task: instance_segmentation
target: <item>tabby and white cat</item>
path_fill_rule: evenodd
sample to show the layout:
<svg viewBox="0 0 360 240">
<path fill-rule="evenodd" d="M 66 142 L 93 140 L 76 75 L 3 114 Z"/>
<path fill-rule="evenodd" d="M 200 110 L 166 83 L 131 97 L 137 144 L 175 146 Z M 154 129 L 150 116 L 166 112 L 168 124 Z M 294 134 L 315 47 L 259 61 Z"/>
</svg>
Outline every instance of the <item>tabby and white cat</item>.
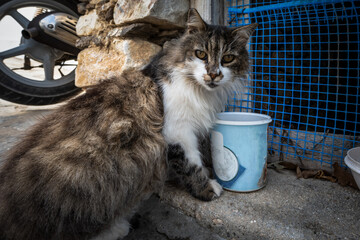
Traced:
<svg viewBox="0 0 360 240">
<path fill-rule="evenodd" d="M 163 51 L 144 69 L 144 73 L 152 77 L 157 83 L 161 89 L 164 106 L 164 123 L 163 134 L 169 146 L 168 156 L 170 167 L 170 177 L 179 179 L 192 195 L 203 200 L 210 200 L 221 195 L 222 187 L 214 180 L 209 178 L 209 173 L 203 164 L 211 164 L 211 156 L 208 135 L 215 121 L 216 113 L 223 110 L 228 96 L 234 94 L 234 91 L 241 91 L 244 84 L 249 67 L 249 58 L 247 48 L 249 39 L 258 24 L 252 24 L 234 29 L 221 26 L 214 26 L 206 24 L 195 9 L 189 9 L 186 33 L 179 39 L 172 41 L 165 45 Z"/>
<path fill-rule="evenodd" d="M 247 72 L 249 62 L 246 46 L 255 25 L 232 29 L 224 27 L 207 25 L 193 8 L 189 13 L 188 26 L 186 32 L 180 39 L 170 42 L 163 50 L 143 71 L 125 72 L 121 78 L 106 81 L 87 90 L 85 94 L 73 99 L 40 122 L 11 150 L 0 169 L 0 240 L 35 240 L 99 239 L 110 240 L 126 236 L 129 230 L 129 220 L 138 204 L 152 193 L 161 188 L 166 176 L 166 154 L 168 154 L 170 167 L 194 196 L 204 200 L 210 200 L 220 195 L 222 189 L 215 181 L 210 179 L 203 163 L 211 160 L 207 136 L 215 118 L 215 113 L 222 110 L 227 94 L 241 86 L 242 78 Z"/>
</svg>

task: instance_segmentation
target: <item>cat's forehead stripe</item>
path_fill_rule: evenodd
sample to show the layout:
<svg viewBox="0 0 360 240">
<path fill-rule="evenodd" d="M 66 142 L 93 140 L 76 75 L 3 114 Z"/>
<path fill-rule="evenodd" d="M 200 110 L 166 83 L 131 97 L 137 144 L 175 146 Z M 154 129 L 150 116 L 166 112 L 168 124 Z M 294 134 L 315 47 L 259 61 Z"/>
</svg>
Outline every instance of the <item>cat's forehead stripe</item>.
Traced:
<svg viewBox="0 0 360 240">
<path fill-rule="evenodd" d="M 209 41 L 209 45 L 211 46 L 211 54 L 212 62 L 216 63 L 219 62 L 223 53 L 223 48 L 224 40 L 220 33 L 215 32 L 211 37 Z"/>
</svg>

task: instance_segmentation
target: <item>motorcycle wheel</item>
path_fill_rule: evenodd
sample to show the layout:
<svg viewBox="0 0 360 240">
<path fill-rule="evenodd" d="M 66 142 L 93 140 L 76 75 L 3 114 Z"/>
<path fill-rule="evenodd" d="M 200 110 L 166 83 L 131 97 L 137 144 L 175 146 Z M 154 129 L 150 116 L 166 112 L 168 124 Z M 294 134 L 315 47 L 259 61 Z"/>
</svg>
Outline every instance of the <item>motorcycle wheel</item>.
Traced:
<svg viewBox="0 0 360 240">
<path fill-rule="evenodd" d="M 67 13 L 74 16 L 78 16 L 76 3 L 65 1 L 43 0 L 33 0 L 29 1 L 17 0 L 2 0 L 0 3 L 0 21 L 5 29 L 5 34 L 14 32 L 16 42 L 12 41 L 15 45 L 9 47 L 9 49 L 3 49 L 4 44 L 0 44 L 3 47 L 0 50 L 0 98 L 11 102 L 28 105 L 45 105 L 57 103 L 66 99 L 80 91 L 74 84 L 76 63 L 76 56 L 70 56 L 59 50 L 38 42 L 32 39 L 25 39 L 20 34 L 21 30 L 25 28 L 34 16 L 27 16 L 35 9 L 42 12 L 51 11 L 58 11 Z M 7 25 L 10 20 L 18 27 L 18 30 L 10 29 Z M 10 41 L 4 40 L 5 44 Z"/>
</svg>

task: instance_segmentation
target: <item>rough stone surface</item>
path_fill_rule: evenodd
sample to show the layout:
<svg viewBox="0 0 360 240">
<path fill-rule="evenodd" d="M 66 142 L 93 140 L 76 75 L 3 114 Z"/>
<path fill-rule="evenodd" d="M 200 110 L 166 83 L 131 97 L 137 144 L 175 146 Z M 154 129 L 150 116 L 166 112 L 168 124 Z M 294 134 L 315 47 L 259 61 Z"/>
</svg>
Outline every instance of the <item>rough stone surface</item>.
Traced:
<svg viewBox="0 0 360 240">
<path fill-rule="evenodd" d="M 114 11 L 114 20 L 115 24 L 122 25 L 132 23 L 149 23 L 160 27 L 166 29 L 173 29 L 177 27 L 184 27 L 186 20 L 186 15 L 189 8 L 189 1 L 167 0 L 153 0 L 135 1 L 119 0 L 115 6 Z"/>
<path fill-rule="evenodd" d="M 101 3 L 106 2 L 106 0 L 90 0 L 89 3 L 90 4 L 94 4 L 95 5 Z"/>
<path fill-rule="evenodd" d="M 153 35 L 157 35 L 159 33 L 159 29 L 154 27 L 150 24 L 144 23 L 137 23 L 133 24 L 121 27 L 114 28 L 109 31 L 108 36 L 113 37 L 131 37 L 129 38 L 137 37 L 146 39 L 150 37 L 149 36 Z"/>
<path fill-rule="evenodd" d="M 107 35 L 108 38 L 118 37 L 127 38 L 134 38 L 134 37 L 143 39 L 154 43 L 158 45 L 163 45 L 167 41 L 171 40 L 171 39 L 179 37 L 183 31 L 181 29 L 171 30 L 166 30 L 160 29 L 151 24 L 145 23 L 136 23 L 128 25 L 121 27 L 117 27 L 110 30 Z"/>
<path fill-rule="evenodd" d="M 84 15 L 79 18 L 78 23 L 76 27 L 77 33 L 81 38 L 77 41 L 76 46 L 80 49 L 97 46 L 106 47 L 115 39 L 120 38 L 139 38 L 161 46 L 167 41 L 180 36 L 183 32 L 186 15 L 189 5 L 189 1 L 159 0 L 135 1 L 101 0 L 83 0 L 78 6 L 78 10 Z M 117 26 L 115 23 L 114 16 L 116 16 Z"/>
<path fill-rule="evenodd" d="M 267 186 L 259 191 L 248 193 L 238 193 L 225 191 L 220 198 L 210 202 L 203 202 L 195 199 L 183 191 L 169 187 L 165 190 L 162 197 L 163 201 L 181 210 L 188 215 L 196 218 L 198 222 L 227 239 L 354 239 L 360 239 L 360 191 L 347 187 L 342 187 L 335 183 L 313 179 L 297 179 L 295 173 L 286 171 L 279 173 L 269 168 Z"/>
<path fill-rule="evenodd" d="M 79 14 L 84 15 L 86 12 L 86 3 L 78 3 L 77 5 L 77 9 Z"/>
<path fill-rule="evenodd" d="M 92 10 L 92 11 L 85 15 L 81 16 L 80 17 L 76 26 L 76 31 L 78 36 L 88 36 L 93 34 L 104 29 L 107 25 L 106 22 L 101 21 L 98 17 L 96 10 Z"/>
<path fill-rule="evenodd" d="M 19 137 L 23 135 L 25 130 L 37 122 L 37 121 L 51 112 L 55 105 L 39 106 L 27 106 L 18 104 L 14 104 L 0 99 L 0 164 L 5 155 L 6 157 L 6 152 L 18 141 Z M 59 106 L 61 104 L 58 104 L 55 106 Z"/>
<path fill-rule="evenodd" d="M 111 23 L 111 21 L 113 18 L 114 7 L 116 3 L 116 0 L 104 0 L 102 1 L 96 5 L 96 11 L 98 15 L 101 20 L 106 21 Z"/>
<path fill-rule="evenodd" d="M 208 229 L 201 227 L 194 218 L 189 217 L 169 206 L 159 201 L 157 197 L 153 196 L 143 204 L 138 213 L 131 221 L 134 229 L 124 240 L 157 240 L 155 239 L 164 240 L 175 239 L 198 240 L 226 240 Z"/>
<path fill-rule="evenodd" d="M 84 49 L 88 47 L 100 46 L 104 46 L 105 45 L 104 42 L 101 37 L 97 36 L 84 36 L 77 40 L 75 46 L 80 49 Z"/>
<path fill-rule="evenodd" d="M 114 40 L 109 48 L 94 47 L 85 49 L 78 54 L 78 66 L 76 70 L 76 75 L 75 84 L 79 87 L 84 87 L 96 84 L 97 83 L 102 80 L 121 75 L 124 70 L 134 68 L 139 68 L 146 64 L 150 59 L 152 57 L 161 50 L 160 46 L 153 44 L 149 42 L 137 39 L 130 40 L 130 39 L 124 40 Z"/>
</svg>

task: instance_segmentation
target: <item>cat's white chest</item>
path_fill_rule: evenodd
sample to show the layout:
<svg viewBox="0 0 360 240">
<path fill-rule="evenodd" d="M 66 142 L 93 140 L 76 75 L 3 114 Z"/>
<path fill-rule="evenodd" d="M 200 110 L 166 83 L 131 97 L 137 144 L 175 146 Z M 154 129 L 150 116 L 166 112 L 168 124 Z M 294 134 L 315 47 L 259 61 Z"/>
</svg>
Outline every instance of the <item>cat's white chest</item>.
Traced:
<svg viewBox="0 0 360 240">
<path fill-rule="evenodd" d="M 216 120 L 216 113 L 222 110 L 224 104 L 224 100 L 219 92 L 213 91 L 209 92 L 196 86 L 186 81 L 187 80 L 178 76 L 170 82 L 163 82 L 161 86 L 162 87 L 164 112 L 164 119 L 163 136 L 168 144 L 179 144 L 184 150 L 186 158 L 193 164 L 198 166 L 202 166 L 201 154 L 198 147 L 199 136 L 206 136 Z"/>
<path fill-rule="evenodd" d="M 179 131 L 186 132 L 191 131 L 196 134 L 201 134 L 207 132 L 212 127 L 215 120 L 215 114 L 216 110 L 213 105 L 213 103 L 203 96 L 201 92 L 196 90 L 196 89 L 188 83 L 181 81 L 170 83 L 164 83 L 163 88 L 163 97 L 165 117 L 164 132 L 165 137 L 171 142 L 174 142 L 170 140 L 180 134 Z"/>
</svg>

